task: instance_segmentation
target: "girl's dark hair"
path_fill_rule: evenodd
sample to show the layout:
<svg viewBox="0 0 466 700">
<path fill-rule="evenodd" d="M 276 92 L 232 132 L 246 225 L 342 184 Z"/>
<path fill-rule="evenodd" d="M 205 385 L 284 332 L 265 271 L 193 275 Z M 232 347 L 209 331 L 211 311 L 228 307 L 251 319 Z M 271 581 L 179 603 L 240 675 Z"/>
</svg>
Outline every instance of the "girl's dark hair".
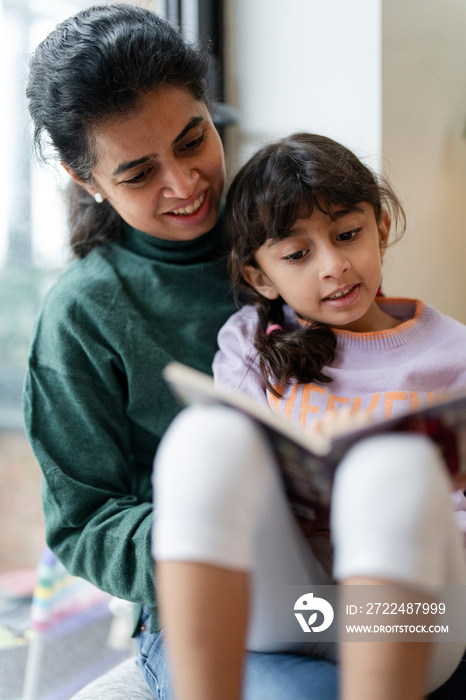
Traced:
<svg viewBox="0 0 466 700">
<path fill-rule="evenodd" d="M 59 24 L 37 48 L 31 58 L 27 94 L 30 112 L 34 126 L 34 142 L 37 155 L 45 160 L 47 147 L 51 146 L 60 160 L 64 161 L 84 182 L 92 182 L 92 170 L 96 163 L 96 155 L 93 145 L 93 128 L 117 114 L 128 115 L 136 109 L 144 95 L 165 85 L 186 89 L 197 100 L 207 102 L 206 79 L 209 59 L 207 54 L 186 44 L 173 26 L 150 11 L 133 5 L 116 4 L 88 8 Z M 69 194 L 69 212 L 72 250 L 76 256 L 83 257 L 94 247 L 121 237 L 124 221 L 107 201 L 99 205 L 82 187 L 73 182 Z"/>
<path fill-rule="evenodd" d="M 384 207 L 390 212 L 395 229 L 402 235 L 405 227 L 405 216 L 399 201 L 388 183 L 376 177 L 350 150 L 327 137 L 304 133 L 298 133 L 261 148 L 237 173 L 228 191 L 225 213 L 226 229 L 230 252 L 229 263 L 232 282 L 238 298 L 245 299 L 256 306 L 260 320 L 254 342 L 259 355 L 261 375 L 268 389 L 278 396 L 273 380 L 283 385 L 292 378 L 302 382 L 330 382 L 331 378 L 323 372 L 324 367 L 333 361 L 336 347 L 336 337 L 331 328 L 325 324 L 317 323 L 294 329 L 286 329 L 282 299 L 268 301 L 243 279 L 242 270 L 246 264 L 257 266 L 254 253 L 268 240 L 280 240 L 287 237 L 297 219 L 310 217 L 315 209 L 333 218 L 334 207 L 352 209 L 363 202 L 371 204 L 378 222 Z M 273 324 L 279 324 L 284 330 L 275 330 L 267 337 L 266 328 Z"/>
</svg>

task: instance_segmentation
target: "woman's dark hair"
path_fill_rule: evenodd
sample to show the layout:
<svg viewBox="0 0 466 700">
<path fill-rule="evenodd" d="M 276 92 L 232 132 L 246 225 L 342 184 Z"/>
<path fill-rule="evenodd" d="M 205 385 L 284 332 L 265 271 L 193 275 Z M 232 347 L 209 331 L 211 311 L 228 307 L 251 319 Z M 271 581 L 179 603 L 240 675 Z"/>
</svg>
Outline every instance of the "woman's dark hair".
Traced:
<svg viewBox="0 0 466 700">
<path fill-rule="evenodd" d="M 44 159 L 47 147 L 51 146 L 60 160 L 64 161 L 84 182 L 92 182 L 92 170 L 96 163 L 96 155 L 93 146 L 93 128 L 118 114 L 127 115 L 135 111 L 144 95 L 165 85 L 186 89 L 197 100 L 207 102 L 206 79 L 209 58 L 207 54 L 186 44 L 173 26 L 150 11 L 128 4 L 89 7 L 58 25 L 37 48 L 31 58 L 27 94 L 30 112 L 34 126 L 34 142 L 37 155 Z M 124 221 L 108 202 L 98 204 L 82 187 L 73 182 L 69 192 L 70 243 L 75 256 L 84 257 L 93 247 L 121 237 Z"/>
<path fill-rule="evenodd" d="M 260 320 L 254 342 L 259 355 L 261 375 L 268 389 L 278 396 L 273 380 L 283 385 L 292 378 L 302 382 L 330 382 L 330 377 L 324 373 L 324 367 L 333 361 L 336 347 L 336 336 L 329 326 L 319 323 L 304 325 L 297 329 L 286 329 L 282 298 L 270 301 L 261 295 L 243 279 L 242 271 L 245 265 L 257 265 L 254 254 L 268 240 L 280 240 L 287 237 L 297 219 L 310 217 L 315 209 L 333 218 L 335 208 L 346 208 L 350 211 L 363 202 L 371 204 L 378 222 L 384 208 L 391 214 L 392 223 L 402 236 L 405 226 L 405 216 L 399 201 L 388 183 L 378 178 L 348 149 L 327 137 L 304 133 L 297 133 L 262 148 L 240 169 L 229 188 L 225 212 L 226 230 L 230 252 L 229 263 L 231 279 L 238 298 L 245 299 L 256 306 Z M 283 330 L 275 330 L 267 337 L 266 328 L 273 324 L 281 325 Z"/>
</svg>

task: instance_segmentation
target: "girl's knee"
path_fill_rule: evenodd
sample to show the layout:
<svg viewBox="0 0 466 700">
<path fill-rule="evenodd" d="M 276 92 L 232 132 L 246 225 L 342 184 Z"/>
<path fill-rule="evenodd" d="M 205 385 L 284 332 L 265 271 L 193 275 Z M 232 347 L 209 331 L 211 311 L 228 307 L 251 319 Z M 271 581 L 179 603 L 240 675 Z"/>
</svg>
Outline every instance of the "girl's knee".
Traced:
<svg viewBox="0 0 466 700">
<path fill-rule="evenodd" d="M 261 516 L 265 495 L 270 489 L 270 482 L 274 477 L 274 467 L 266 440 L 252 421 L 236 411 L 218 406 L 198 406 L 187 410 L 178 416 L 162 442 L 154 466 L 154 502 L 156 514 L 157 553 L 161 556 L 186 557 L 205 561 L 230 563 L 235 566 L 247 567 L 251 565 L 253 533 Z"/>
<path fill-rule="evenodd" d="M 263 470 L 268 458 L 268 448 L 262 434 L 251 420 L 237 411 L 221 406 L 194 406 L 186 409 L 176 417 L 163 439 L 159 448 L 154 465 L 154 489 L 169 488 L 171 482 L 176 489 L 190 482 L 204 482 L 211 487 L 207 490 L 212 492 L 214 486 L 231 491 L 235 482 L 242 483 L 257 480 Z"/>
<path fill-rule="evenodd" d="M 437 447 L 425 436 L 413 434 L 391 434 L 364 440 L 351 449 L 338 467 L 335 478 L 334 497 L 350 499 L 392 500 L 398 509 L 404 503 L 408 506 L 410 499 L 416 503 L 440 495 L 447 495 L 449 491 L 449 481 L 443 460 Z"/>
<path fill-rule="evenodd" d="M 353 448 L 337 469 L 333 494 L 331 519 L 335 553 L 335 574 L 339 579 L 354 575 L 369 575 L 394 580 L 437 583 L 445 579 L 447 543 L 456 534 L 451 505 L 449 479 L 440 454 L 435 446 L 424 436 L 409 434 L 391 434 L 366 440 Z"/>
</svg>

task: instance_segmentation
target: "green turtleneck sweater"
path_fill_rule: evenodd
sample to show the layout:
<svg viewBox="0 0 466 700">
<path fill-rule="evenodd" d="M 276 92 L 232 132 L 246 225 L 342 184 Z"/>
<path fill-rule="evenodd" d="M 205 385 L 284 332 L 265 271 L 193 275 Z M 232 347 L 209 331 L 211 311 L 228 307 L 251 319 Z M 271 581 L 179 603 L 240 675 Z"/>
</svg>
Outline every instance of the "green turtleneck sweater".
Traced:
<svg viewBox="0 0 466 700">
<path fill-rule="evenodd" d="M 156 606 L 155 586 L 150 547 L 152 512 L 151 472 L 154 455 L 162 435 L 180 407 L 161 378 L 161 369 L 173 359 L 210 373 L 219 328 L 234 310 L 217 225 L 212 231 L 192 241 L 175 242 L 162 240 L 128 228 L 122 241 L 95 248 L 87 257 L 72 263 L 49 292 L 35 330 L 24 391 L 24 411 L 27 434 L 43 473 L 42 497 L 48 545 L 69 570 L 121 599 Z"/>
</svg>

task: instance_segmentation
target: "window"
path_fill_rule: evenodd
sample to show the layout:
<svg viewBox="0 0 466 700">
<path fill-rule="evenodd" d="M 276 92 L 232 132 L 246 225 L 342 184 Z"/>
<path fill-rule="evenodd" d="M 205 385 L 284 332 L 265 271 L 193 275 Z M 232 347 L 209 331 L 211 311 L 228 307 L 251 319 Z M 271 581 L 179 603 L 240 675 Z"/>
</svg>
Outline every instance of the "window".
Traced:
<svg viewBox="0 0 466 700">
<path fill-rule="evenodd" d="M 43 167 L 32 158 L 31 131 L 25 93 L 29 55 L 35 47 L 57 23 L 91 3 L 77 0 L 2 0 L 2 56 L 0 72 L 4 108 L 1 112 L 0 138 L 3 166 L 0 172 L 2 199 L 0 216 L 0 428 L 18 428 L 22 427 L 21 410 L 21 392 L 31 333 L 44 294 L 66 262 L 66 223 L 60 188 L 65 179 L 58 168 Z"/>
</svg>

